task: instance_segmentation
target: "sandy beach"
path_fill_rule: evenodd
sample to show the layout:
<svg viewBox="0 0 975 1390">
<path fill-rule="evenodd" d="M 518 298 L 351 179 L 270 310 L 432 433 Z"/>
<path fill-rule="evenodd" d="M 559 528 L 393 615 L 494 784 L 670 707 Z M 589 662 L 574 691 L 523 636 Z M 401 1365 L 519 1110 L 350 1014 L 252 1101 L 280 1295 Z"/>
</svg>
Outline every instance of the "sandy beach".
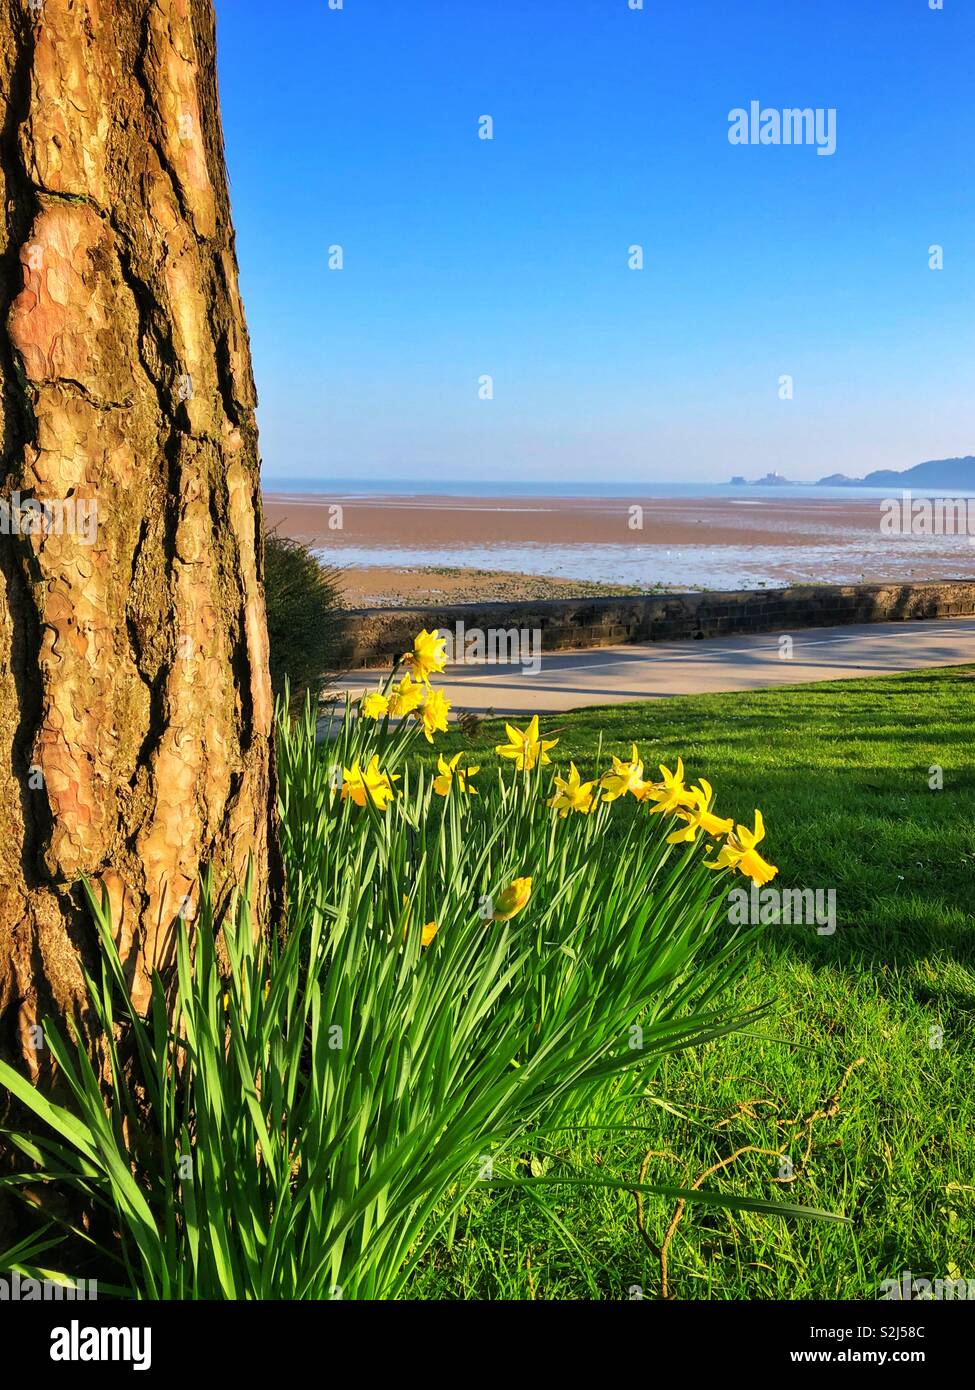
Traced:
<svg viewBox="0 0 975 1390">
<path fill-rule="evenodd" d="M 343 570 L 347 606 L 380 606 L 441 601 L 555 597 L 664 589 L 737 588 L 816 582 L 876 582 L 913 578 L 965 577 L 973 573 L 975 550 L 964 537 L 886 537 L 880 534 L 880 498 L 759 498 L 580 498 L 335 495 L 268 492 L 264 501 L 266 525 L 315 546 L 327 561 Z"/>
</svg>

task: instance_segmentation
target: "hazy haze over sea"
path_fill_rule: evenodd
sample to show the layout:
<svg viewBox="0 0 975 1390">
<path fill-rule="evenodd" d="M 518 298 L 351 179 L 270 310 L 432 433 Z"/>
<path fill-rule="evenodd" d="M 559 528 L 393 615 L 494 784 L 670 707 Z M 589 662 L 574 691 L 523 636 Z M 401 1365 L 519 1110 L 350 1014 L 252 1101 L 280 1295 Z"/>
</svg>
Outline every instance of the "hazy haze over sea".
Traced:
<svg viewBox="0 0 975 1390">
<path fill-rule="evenodd" d="M 298 496 L 308 494 L 339 497 L 360 496 L 410 497 L 428 495 L 488 497 L 603 497 L 643 499 L 650 498 L 726 498 L 737 500 L 772 498 L 778 499 L 807 497 L 816 499 L 879 498 L 898 494 L 897 489 L 856 486 L 821 486 L 806 483 L 774 486 L 642 481 L 621 482 L 598 480 L 578 482 L 544 481 L 413 479 L 370 479 L 339 477 L 322 479 L 280 476 L 265 473 L 262 478 L 264 489 L 269 492 Z M 910 490 L 917 496 L 975 496 L 975 491 L 915 487 Z"/>
</svg>

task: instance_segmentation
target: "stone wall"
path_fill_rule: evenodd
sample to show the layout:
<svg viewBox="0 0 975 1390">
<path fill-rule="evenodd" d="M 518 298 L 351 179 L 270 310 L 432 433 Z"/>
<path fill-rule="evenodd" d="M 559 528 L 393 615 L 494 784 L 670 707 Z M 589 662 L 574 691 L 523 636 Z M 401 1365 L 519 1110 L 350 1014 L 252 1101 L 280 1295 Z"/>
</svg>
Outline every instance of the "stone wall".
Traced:
<svg viewBox="0 0 975 1390">
<path fill-rule="evenodd" d="M 775 589 L 623 596 L 601 598 L 348 610 L 343 613 L 344 640 L 340 662 L 342 669 L 387 664 L 411 645 L 414 634 L 422 629 L 447 628 L 454 632 L 459 621 L 469 633 L 472 629 L 540 629 L 543 650 L 581 648 L 637 642 L 691 639 L 737 633 L 798 630 L 802 628 L 975 614 L 975 580 L 867 585 L 814 585 Z"/>
</svg>

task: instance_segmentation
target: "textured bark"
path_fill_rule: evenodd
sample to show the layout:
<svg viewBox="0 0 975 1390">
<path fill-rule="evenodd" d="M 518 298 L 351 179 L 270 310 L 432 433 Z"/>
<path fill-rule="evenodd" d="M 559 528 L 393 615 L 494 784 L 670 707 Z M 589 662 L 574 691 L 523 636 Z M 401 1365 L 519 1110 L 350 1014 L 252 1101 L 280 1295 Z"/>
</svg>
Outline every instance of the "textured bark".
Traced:
<svg viewBox="0 0 975 1390">
<path fill-rule="evenodd" d="M 262 553 L 254 386 L 237 276 L 216 86 L 212 4 L 204 0 L 0 0 L 0 239 L 0 499 L 74 500 L 74 527 L 52 505 L 39 534 L 0 534 L 0 1050 L 16 1047 L 36 1066 L 30 1028 L 47 1009 L 63 1014 L 83 998 L 82 964 L 91 960 L 95 941 L 77 890 L 81 875 L 107 887 L 136 1002 L 146 1002 L 150 970 L 171 963 L 174 921 L 185 902 L 196 903 L 200 867 L 212 865 L 221 907 L 253 855 L 259 903 L 277 886 L 271 756 L 272 712 L 261 579 Z M 98 515 L 93 544 L 78 518 Z"/>
</svg>

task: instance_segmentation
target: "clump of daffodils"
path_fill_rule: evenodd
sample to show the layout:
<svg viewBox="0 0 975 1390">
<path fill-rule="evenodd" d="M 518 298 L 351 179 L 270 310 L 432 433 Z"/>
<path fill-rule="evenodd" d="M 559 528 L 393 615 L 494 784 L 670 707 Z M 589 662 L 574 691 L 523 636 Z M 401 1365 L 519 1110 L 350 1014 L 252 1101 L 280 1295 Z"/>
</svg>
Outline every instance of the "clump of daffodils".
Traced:
<svg viewBox="0 0 975 1390">
<path fill-rule="evenodd" d="M 412 716 L 427 742 L 433 744 L 435 734 L 447 732 L 451 703 L 440 690 L 433 687 L 430 678 L 446 669 L 446 639 L 434 631 L 423 630 L 415 638 L 410 650 L 402 654 L 397 665 L 406 668 L 396 681 L 397 670 L 378 690 L 363 693 L 358 702 L 358 712 L 361 719 L 374 722 L 405 720 Z M 342 770 L 342 797 L 362 806 L 369 800 L 383 812 L 396 793 L 391 783 L 399 779 L 381 773 L 375 754 L 365 774 L 358 766 Z M 438 794 L 447 795 L 455 782 L 460 791 L 474 791 L 465 780 L 479 769 L 469 769 L 455 774 L 457 758 L 450 767 L 440 769 Z"/>
<path fill-rule="evenodd" d="M 636 743 L 632 744 L 629 758 L 613 757 L 611 769 L 586 782 L 573 761 L 565 773 L 557 771 L 546 803 L 562 820 L 577 814 L 589 815 L 602 803 L 616 803 L 630 796 L 647 806 L 649 814 L 673 817 L 678 826 L 665 837 L 669 845 L 693 845 L 703 836 L 713 857 L 703 861 L 708 870 L 737 872 L 761 887 L 779 872 L 756 849 L 766 836 L 761 811 L 755 810 L 753 828 L 715 814 L 713 788 L 706 778 L 689 785 L 680 756 L 674 769 L 659 765 L 660 781 L 647 776 Z M 369 721 L 413 721 L 431 745 L 436 734 L 446 732 L 451 703 L 430 679 L 446 670 L 446 639 L 434 631 L 422 630 L 397 664 L 406 668 L 396 681 L 396 670 L 383 687 L 360 697 L 359 718 Z M 496 745 L 495 752 L 524 775 L 552 763 L 550 753 L 559 743 L 558 738 L 543 738 L 537 714 L 523 729 L 506 722 L 507 742 Z M 369 801 L 381 812 L 395 799 L 397 775 L 383 773 L 374 754 L 363 771 L 358 761 L 342 772 L 341 797 L 363 807 Z M 441 754 L 432 788 L 437 797 L 468 796 L 477 793 L 472 781 L 479 767 L 460 767 L 461 753 L 448 760 Z M 527 876 L 516 879 L 497 898 L 491 920 L 508 921 L 528 904 L 533 880 Z"/>
<path fill-rule="evenodd" d="M 647 777 L 636 743 L 632 743 L 629 760 L 612 756 L 612 767 L 595 781 L 584 782 L 573 761 L 566 776 L 555 773 L 554 791 L 546 803 L 564 819 L 572 813 L 589 814 L 600 801 L 610 803 L 631 796 L 648 806 L 650 814 L 671 815 L 683 824 L 666 837 L 668 844 L 695 843 L 699 835 L 723 841 L 715 859 L 703 861 L 712 870 L 730 869 L 751 879 L 757 887 L 769 882 L 779 870 L 760 855 L 756 848 L 765 835 L 761 813 L 756 810 L 754 830 L 714 813 L 714 789 L 704 777 L 695 785 L 688 785 L 682 759 L 678 757 L 675 770 L 660 764 L 660 782 Z M 495 746 L 498 756 L 513 761 L 518 771 L 527 772 L 551 762 L 548 752 L 559 740 L 542 738 L 538 716 L 534 716 L 524 730 L 506 723 L 508 742 Z"/>
<path fill-rule="evenodd" d="M 649 803 L 650 814 L 670 814 L 684 824 L 666 837 L 669 844 L 694 843 L 701 832 L 714 840 L 725 839 L 715 859 L 704 861 L 706 867 L 713 870 L 732 869 L 751 879 L 757 887 L 769 882 L 779 871 L 757 852 L 756 847 L 765 834 L 761 811 L 755 810 L 755 830 L 716 815 L 713 811 L 714 794 L 711 784 L 703 777 L 697 785 L 687 786 L 682 758 L 678 757 L 675 771 L 660 764 L 661 782 L 644 779 L 644 768 L 634 742 L 628 762 L 613 756 L 611 769 L 599 779 L 603 801 L 613 801 L 631 793 L 638 801 Z M 548 804 L 562 806 L 566 801 L 557 796 Z M 570 775 L 576 773 L 573 763 Z M 562 780 L 556 777 L 557 787 Z"/>
</svg>

